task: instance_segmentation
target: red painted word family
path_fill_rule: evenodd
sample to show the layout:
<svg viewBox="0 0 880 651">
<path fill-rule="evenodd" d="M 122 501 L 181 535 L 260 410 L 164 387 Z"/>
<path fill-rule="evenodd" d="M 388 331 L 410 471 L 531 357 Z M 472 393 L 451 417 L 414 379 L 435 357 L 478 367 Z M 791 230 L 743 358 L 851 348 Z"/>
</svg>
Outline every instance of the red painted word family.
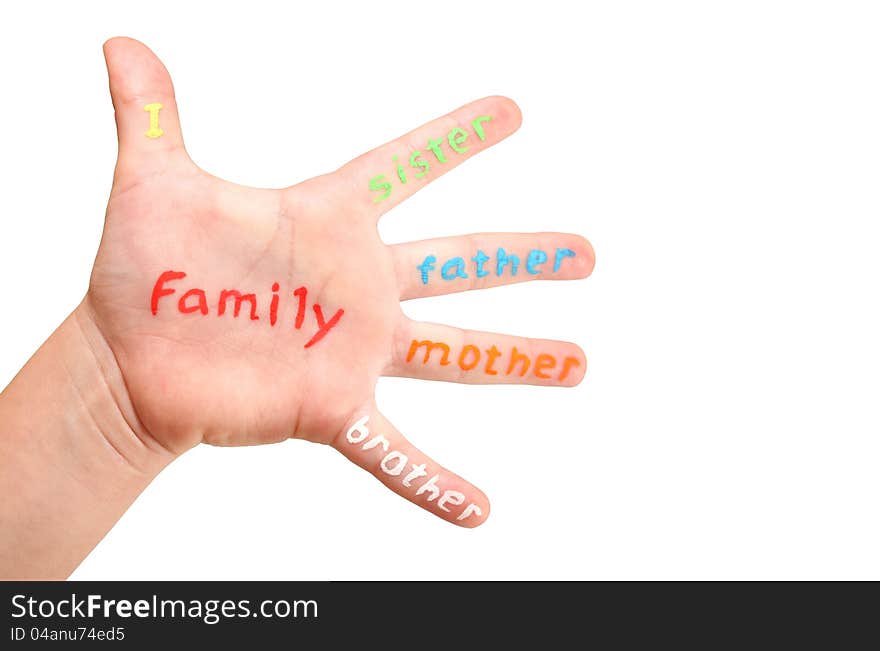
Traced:
<svg viewBox="0 0 880 651">
<path fill-rule="evenodd" d="M 236 289 L 222 289 L 216 297 L 210 300 L 205 290 L 195 287 L 181 293 L 170 284 L 186 279 L 187 273 L 169 270 L 160 274 L 153 287 L 151 298 L 151 311 L 154 316 L 158 315 L 163 303 L 161 299 L 177 294 L 176 309 L 180 314 L 208 316 L 213 310 L 217 317 L 238 319 L 244 307 L 249 321 L 261 320 L 256 293 L 243 293 Z M 308 348 L 320 342 L 341 319 L 345 311 L 340 307 L 328 319 L 321 304 L 315 303 L 311 306 L 314 313 L 317 329 L 305 343 L 303 348 Z M 308 290 L 304 285 L 295 289 L 291 295 L 296 301 L 296 309 L 293 326 L 297 331 L 304 327 L 307 310 Z M 281 299 L 279 282 L 272 284 L 272 294 L 269 305 L 268 316 L 269 326 L 275 327 L 279 319 L 279 306 Z"/>
</svg>

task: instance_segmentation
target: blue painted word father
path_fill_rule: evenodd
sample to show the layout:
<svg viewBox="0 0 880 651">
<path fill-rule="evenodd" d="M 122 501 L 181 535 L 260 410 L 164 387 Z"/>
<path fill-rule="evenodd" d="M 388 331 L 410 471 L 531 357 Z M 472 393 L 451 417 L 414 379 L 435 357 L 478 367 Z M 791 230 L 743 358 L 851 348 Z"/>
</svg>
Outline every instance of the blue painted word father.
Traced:
<svg viewBox="0 0 880 651">
<path fill-rule="evenodd" d="M 461 257 L 452 257 L 445 261 L 439 269 L 439 276 L 445 281 L 469 278 L 468 269 L 479 279 L 488 276 L 493 273 L 500 278 L 508 268 L 511 276 L 517 276 L 521 266 L 520 256 L 512 253 L 508 254 L 504 248 L 499 247 L 492 258 L 479 248 L 470 261 L 470 265 Z M 547 268 L 543 266 L 550 261 L 548 253 L 541 249 L 531 249 L 524 258 L 525 274 L 536 275 L 542 274 Z M 437 269 L 437 257 L 429 254 L 416 268 L 420 274 L 422 284 L 427 285 L 432 271 Z M 558 273 L 565 259 L 577 255 L 571 248 L 556 248 L 553 257 L 551 274 Z"/>
</svg>

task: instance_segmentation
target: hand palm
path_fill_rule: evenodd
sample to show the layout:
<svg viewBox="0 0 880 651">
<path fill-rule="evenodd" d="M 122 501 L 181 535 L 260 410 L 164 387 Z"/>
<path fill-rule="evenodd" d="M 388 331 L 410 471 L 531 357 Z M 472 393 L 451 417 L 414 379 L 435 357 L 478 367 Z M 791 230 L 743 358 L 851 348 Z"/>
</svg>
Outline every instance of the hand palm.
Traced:
<svg viewBox="0 0 880 651">
<path fill-rule="evenodd" d="M 497 245 L 517 248 L 550 244 L 574 258 L 568 266 L 554 265 L 553 279 L 582 278 L 592 269 L 592 250 L 583 238 L 558 234 L 482 235 L 392 246 L 380 242 L 374 220 L 438 174 L 516 130 L 520 118 L 514 104 L 502 98 L 483 99 L 356 160 L 335 172 L 283 190 L 247 189 L 210 176 L 192 164 L 183 147 L 170 80 L 162 65 L 142 44 L 126 39 L 114 39 L 105 46 L 120 140 L 119 160 L 87 303 L 94 320 L 116 358 L 130 400 L 145 433 L 176 454 L 202 442 L 221 445 L 269 443 L 295 437 L 333 445 L 395 491 L 448 520 L 475 527 L 488 515 L 488 501 L 477 489 L 443 469 L 412 447 L 374 408 L 373 395 L 377 378 L 383 374 L 477 383 L 502 382 L 573 385 L 583 376 L 582 352 L 573 344 L 473 333 L 407 320 L 400 311 L 399 300 L 534 278 L 474 273 L 438 285 L 420 283 L 417 264 L 433 251 L 438 260 Z M 466 155 L 452 158 L 422 181 L 400 185 L 389 198 L 378 203 L 365 182 L 399 153 L 405 158 L 425 140 L 465 124 L 482 113 L 492 115 L 495 136 L 471 142 Z M 433 365 L 407 354 L 408 345 L 427 339 L 469 346 L 478 357 L 489 346 L 529 352 L 533 373 L 470 372 L 464 362 Z M 147 138 L 145 105 L 160 101 L 163 136 Z M 565 371 L 554 376 L 538 372 L 540 358 L 566 359 Z M 253 303 L 243 299 L 235 315 L 235 296 L 221 295 L 223 289 L 254 295 Z M 204 291 L 204 305 L 186 292 L 195 288 Z M 161 283 L 160 276 L 169 270 L 186 273 Z M 325 326 L 340 309 L 343 313 L 332 327 Z M 151 301 L 158 286 L 161 290 L 153 313 Z M 323 329 L 323 339 L 310 340 Z"/>
<path fill-rule="evenodd" d="M 96 262 L 91 291 L 95 312 L 118 358 L 133 403 L 145 428 L 165 446 L 179 452 L 200 442 L 231 445 L 278 442 L 294 435 L 327 444 L 349 421 L 355 410 L 370 406 L 376 380 L 389 362 L 394 326 L 401 317 L 390 254 L 368 223 L 346 214 L 344 206 L 325 202 L 329 181 L 321 177 L 284 191 L 243 188 L 207 175 L 186 162 L 179 168 L 162 173 L 111 196 L 102 246 Z M 187 273 L 187 277 L 167 286 L 177 292 L 161 301 L 157 316 L 151 314 L 148 298 L 160 273 L 171 269 Z M 234 316 L 234 299 L 228 299 L 224 316 L 216 315 L 222 288 L 257 294 L 259 320 L 251 320 L 249 303 L 243 303 L 239 317 Z M 176 300 L 190 287 L 204 288 L 211 315 L 179 313 Z M 318 299 L 327 320 L 341 307 L 345 314 L 324 339 L 308 349 L 303 347 L 318 328 L 313 306 Z M 278 320 L 272 327 L 267 312 L 272 284 L 278 283 Z M 300 329 L 294 327 L 300 298 L 292 293 L 299 287 L 306 287 L 305 315 Z"/>
</svg>

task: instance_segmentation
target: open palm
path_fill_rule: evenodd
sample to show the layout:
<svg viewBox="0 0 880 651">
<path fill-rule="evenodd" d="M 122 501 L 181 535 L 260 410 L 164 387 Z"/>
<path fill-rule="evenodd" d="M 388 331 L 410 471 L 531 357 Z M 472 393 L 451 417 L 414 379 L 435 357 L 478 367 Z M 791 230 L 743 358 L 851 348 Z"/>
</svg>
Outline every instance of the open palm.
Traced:
<svg viewBox="0 0 880 651">
<path fill-rule="evenodd" d="M 486 234 L 386 246 L 377 235 L 376 221 L 382 214 L 437 176 L 517 130 L 521 118 L 517 106 L 503 97 L 490 97 L 467 105 L 329 173 L 282 190 L 250 189 L 215 178 L 198 168 L 185 152 L 170 77 L 153 53 L 135 40 L 118 38 L 104 45 L 119 136 L 119 157 L 102 240 L 84 306 L 115 356 L 141 435 L 177 454 L 201 442 L 219 445 L 261 444 L 297 437 L 334 446 L 395 491 L 436 514 L 464 526 L 477 526 L 489 515 L 488 500 L 478 489 L 437 465 L 414 447 L 375 409 L 374 390 L 378 376 L 393 375 L 472 383 L 508 382 L 571 386 L 581 381 L 586 365 L 582 351 L 573 344 L 464 331 L 446 326 L 412 322 L 401 313 L 399 300 L 534 279 L 565 279 L 586 277 L 593 267 L 593 251 L 582 237 L 560 234 Z M 149 122 L 157 116 L 161 136 Z"/>
</svg>

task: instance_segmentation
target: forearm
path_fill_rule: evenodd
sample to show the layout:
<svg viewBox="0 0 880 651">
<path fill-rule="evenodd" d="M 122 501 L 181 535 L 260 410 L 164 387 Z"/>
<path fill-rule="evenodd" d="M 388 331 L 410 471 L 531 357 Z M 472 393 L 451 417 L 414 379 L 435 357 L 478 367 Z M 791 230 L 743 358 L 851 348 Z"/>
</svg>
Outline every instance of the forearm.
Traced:
<svg viewBox="0 0 880 651">
<path fill-rule="evenodd" d="M 174 457 L 145 434 L 128 399 L 114 356 L 90 317 L 86 301 L 63 322 L 0 395 L 0 579 L 65 578 L 76 568 L 154 477 Z"/>
</svg>

